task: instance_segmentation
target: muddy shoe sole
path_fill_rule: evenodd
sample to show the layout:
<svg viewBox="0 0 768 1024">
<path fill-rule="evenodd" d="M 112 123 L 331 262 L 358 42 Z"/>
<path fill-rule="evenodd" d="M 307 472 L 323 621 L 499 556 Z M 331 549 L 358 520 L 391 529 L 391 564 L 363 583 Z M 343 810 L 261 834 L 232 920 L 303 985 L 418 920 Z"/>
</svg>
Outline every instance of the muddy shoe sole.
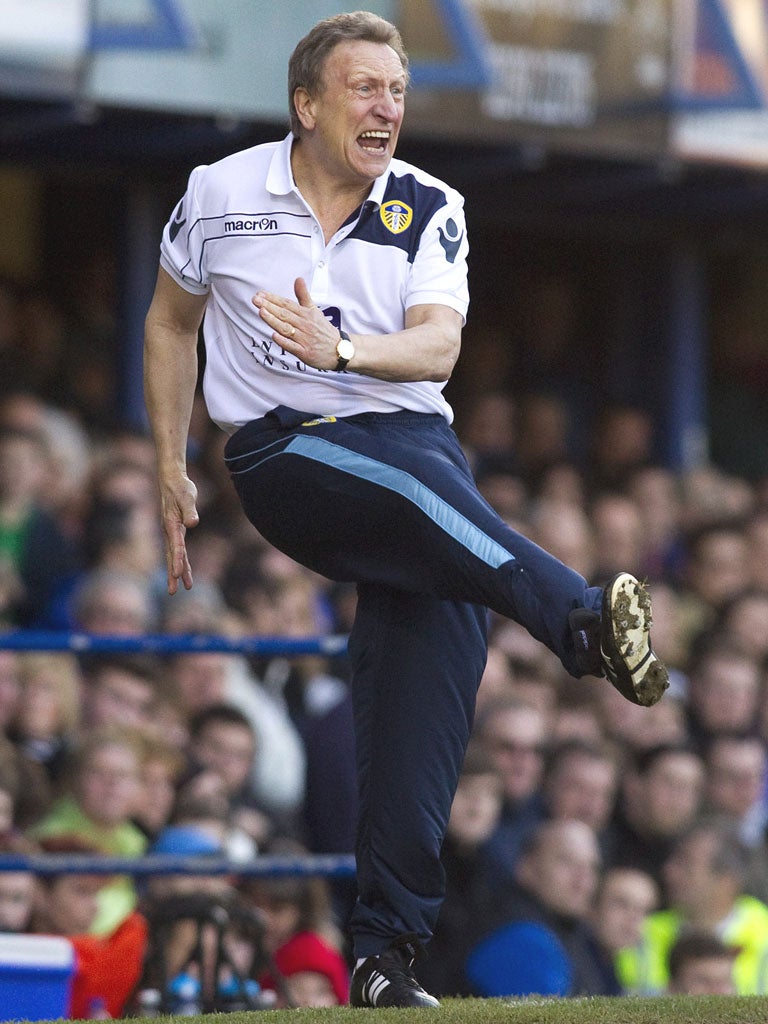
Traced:
<svg viewBox="0 0 768 1024">
<path fill-rule="evenodd" d="M 604 590 L 600 636 L 601 657 L 605 674 L 614 687 L 628 700 L 639 705 L 649 707 L 658 702 L 670 684 L 667 669 L 652 650 L 650 638 L 652 615 L 650 595 L 646 586 L 629 573 L 619 573 L 608 582 Z"/>
</svg>

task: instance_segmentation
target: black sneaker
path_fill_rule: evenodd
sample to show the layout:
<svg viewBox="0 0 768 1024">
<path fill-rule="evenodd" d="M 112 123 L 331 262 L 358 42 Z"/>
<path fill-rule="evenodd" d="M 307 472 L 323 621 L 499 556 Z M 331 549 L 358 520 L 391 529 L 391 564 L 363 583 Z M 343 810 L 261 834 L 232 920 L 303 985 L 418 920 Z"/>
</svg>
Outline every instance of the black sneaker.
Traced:
<svg viewBox="0 0 768 1024">
<path fill-rule="evenodd" d="M 416 958 L 414 944 L 406 939 L 397 942 L 380 955 L 366 958 L 353 972 L 350 989 L 350 1006 L 355 1007 L 417 1007 L 428 1008 L 441 1006 L 439 1001 L 420 986 L 410 969 Z"/>
<path fill-rule="evenodd" d="M 615 576 L 606 584 L 603 597 L 600 637 L 600 647 L 604 672 L 611 683 L 625 698 L 638 705 L 651 706 L 658 702 L 669 685 L 668 670 L 653 652 L 650 640 L 652 616 L 650 595 L 646 586 L 629 573 L 623 572 Z"/>
</svg>

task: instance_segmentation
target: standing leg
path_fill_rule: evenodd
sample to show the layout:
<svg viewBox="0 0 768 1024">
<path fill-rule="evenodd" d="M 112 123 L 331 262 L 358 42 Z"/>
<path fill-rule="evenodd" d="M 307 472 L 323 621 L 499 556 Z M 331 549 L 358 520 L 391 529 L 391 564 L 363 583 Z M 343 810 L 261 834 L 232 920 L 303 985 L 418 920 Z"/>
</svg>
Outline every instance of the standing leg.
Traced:
<svg viewBox="0 0 768 1024">
<path fill-rule="evenodd" d="M 486 656 L 486 609 L 405 592 L 372 583 L 360 586 L 357 618 L 350 642 L 360 798 L 357 861 L 359 896 L 350 924 L 356 958 L 380 954 L 398 934 L 411 933 L 422 943 L 430 938 L 444 892 L 444 874 L 439 854 L 473 719 L 475 699 Z"/>
</svg>

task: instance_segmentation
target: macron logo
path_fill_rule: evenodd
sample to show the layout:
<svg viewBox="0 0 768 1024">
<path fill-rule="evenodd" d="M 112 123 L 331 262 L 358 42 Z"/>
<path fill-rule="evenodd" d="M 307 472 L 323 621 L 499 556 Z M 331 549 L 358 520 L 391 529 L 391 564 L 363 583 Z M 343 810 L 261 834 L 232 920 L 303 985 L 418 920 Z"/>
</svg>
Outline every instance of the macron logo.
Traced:
<svg viewBox="0 0 768 1024">
<path fill-rule="evenodd" d="M 278 227 L 278 223 L 276 219 L 271 217 L 264 216 L 259 218 L 224 220 L 224 229 L 225 233 L 240 232 L 263 232 L 276 231 Z"/>
</svg>

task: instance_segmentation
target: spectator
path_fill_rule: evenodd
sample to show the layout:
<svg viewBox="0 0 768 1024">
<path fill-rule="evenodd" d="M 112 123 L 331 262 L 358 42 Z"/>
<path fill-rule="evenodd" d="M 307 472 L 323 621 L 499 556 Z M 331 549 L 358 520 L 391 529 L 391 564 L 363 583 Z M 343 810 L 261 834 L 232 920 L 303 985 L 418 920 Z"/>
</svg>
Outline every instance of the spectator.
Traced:
<svg viewBox="0 0 768 1024">
<path fill-rule="evenodd" d="M 29 653 L 20 656 L 21 699 L 10 730 L 10 735 L 19 750 L 32 761 L 43 765 L 51 783 L 57 783 L 61 776 L 66 759 L 74 742 L 80 722 L 80 702 L 82 677 L 76 657 L 67 653 Z"/>
<path fill-rule="evenodd" d="M 194 803 L 186 799 L 180 807 L 174 820 L 160 831 L 149 850 L 151 854 L 182 856 L 199 858 L 228 857 L 225 843 L 226 821 L 226 809 L 223 814 L 218 812 L 213 801 Z M 148 912 L 159 903 L 168 898 L 189 895 L 203 895 L 227 898 L 234 893 L 234 878 L 219 874 L 196 874 L 172 873 L 152 876 L 146 886 L 144 902 Z"/>
<path fill-rule="evenodd" d="M 485 460 L 503 458 L 513 461 L 518 442 L 515 402 L 508 392 L 496 390 L 483 392 L 475 397 L 467 406 L 463 423 L 460 430 L 461 441 L 469 462 L 476 474 L 482 475 Z"/>
<path fill-rule="evenodd" d="M 254 800 L 250 783 L 253 775 L 253 765 L 256 755 L 256 740 L 253 729 L 247 717 L 234 706 L 222 703 L 212 705 L 199 711 L 190 721 L 190 757 L 197 769 L 213 773 L 221 779 L 229 805 L 229 820 L 245 831 L 255 843 L 263 843 L 269 836 L 272 826 L 267 816 L 259 812 Z"/>
<path fill-rule="evenodd" d="M 682 529 L 682 487 L 679 477 L 669 468 L 654 463 L 638 467 L 631 475 L 627 483 L 627 494 L 632 499 L 639 511 L 642 523 L 642 551 L 640 569 L 642 575 L 654 580 L 654 608 L 659 586 L 662 582 L 673 585 L 679 584 L 684 555 Z M 662 617 L 656 614 L 657 624 Z M 657 638 L 655 631 L 654 638 L 655 647 Z"/>
<path fill-rule="evenodd" d="M 594 532 L 595 565 L 590 579 L 599 582 L 608 580 L 614 576 L 620 564 L 629 565 L 633 573 L 641 573 L 643 557 L 643 524 L 640 512 L 634 501 L 622 493 L 608 491 L 596 495 L 591 501 L 589 517 Z"/>
<path fill-rule="evenodd" d="M 763 665 L 768 661 L 768 590 L 751 587 L 733 596 L 721 609 L 719 618 L 714 627 L 715 632 L 721 632 L 723 636 L 745 651 Z M 656 632 L 654 632 L 654 644 L 656 645 Z"/>
<path fill-rule="evenodd" d="M 664 877 L 669 906 L 652 914 L 646 919 L 640 943 L 631 954 L 627 951 L 621 962 L 623 983 L 629 991 L 649 994 L 663 992 L 669 983 L 669 957 L 675 942 L 686 932 L 700 930 L 719 937 L 734 951 L 734 981 L 737 992 L 742 995 L 759 995 L 768 993 L 768 906 L 745 893 L 744 887 L 748 866 L 748 854 L 733 827 L 716 819 L 698 821 L 683 835 L 679 837 L 664 867 Z"/>
<path fill-rule="evenodd" d="M 347 1002 L 349 990 L 349 974 L 343 952 L 343 939 L 337 922 L 334 917 L 328 884 L 324 878 L 264 878 L 243 881 L 241 888 L 247 903 L 260 911 L 265 922 L 264 945 L 278 965 L 284 962 L 292 973 L 303 973 L 302 969 L 325 976 L 339 1002 Z M 306 983 L 299 989 L 301 982 L 294 982 L 293 989 L 300 998 L 307 999 L 307 988 L 312 984 L 313 998 L 318 998 L 318 979 L 302 979 Z M 296 843 L 284 842 L 275 844 L 269 852 L 299 855 L 306 852 Z M 266 988 L 275 988 L 274 978 L 268 974 L 259 979 Z M 311 1005 L 329 1005 L 324 1000 Z M 321 961 L 324 969 L 318 970 Z"/>
<path fill-rule="evenodd" d="M 632 867 L 645 872 L 660 882 L 664 865 L 676 840 L 694 821 L 700 810 L 703 797 L 704 767 L 702 759 L 686 745 L 671 744 L 654 747 L 637 755 L 626 767 L 618 806 L 606 840 L 608 863 L 615 866 Z"/>
<path fill-rule="evenodd" d="M 31 836 L 41 842 L 54 837 L 73 836 L 106 854 L 125 857 L 138 857 L 146 850 L 146 838 L 131 821 L 141 794 L 140 783 L 142 749 L 140 741 L 131 730 L 114 727 L 88 733 L 74 750 L 70 769 L 65 781 L 64 794 L 44 817 L 31 830 Z M 126 876 L 117 876 L 99 891 L 99 911 L 92 925 L 95 935 L 110 934 L 135 909 L 136 893 L 132 880 Z"/>
<path fill-rule="evenodd" d="M 594 959 L 593 944 L 587 920 L 598 882 L 600 859 L 596 836 L 584 822 L 550 821 L 540 824 L 527 838 L 516 867 L 517 893 L 498 902 L 495 924 L 482 921 L 480 931 L 466 961 L 466 974 L 475 994 L 495 997 L 532 995 L 561 996 L 606 994 L 605 981 Z"/>
<path fill-rule="evenodd" d="M 274 953 L 274 962 L 284 981 L 287 999 L 284 1004 L 279 1000 L 277 1005 L 289 1005 L 296 1008 L 319 1007 L 346 1005 L 349 997 L 349 970 L 340 952 L 319 936 L 310 932 L 300 932 L 291 938 Z M 262 977 L 263 987 L 269 991 L 275 988 L 274 978 L 268 974 Z"/>
<path fill-rule="evenodd" d="M 178 790 L 169 825 L 190 825 L 200 829 L 212 838 L 232 861 L 251 861 L 257 852 L 253 836 L 243 828 L 233 814 L 231 800 L 225 783 L 219 774 L 211 770 L 200 770 L 182 783 Z M 265 818 L 263 829 L 265 836 L 272 836 L 269 820 Z"/>
<path fill-rule="evenodd" d="M 720 734 L 714 737 L 707 750 L 705 760 L 706 769 L 705 802 L 710 812 L 730 819 L 738 831 L 740 837 L 747 847 L 754 848 L 763 843 L 767 815 L 765 801 L 765 790 L 768 777 L 768 753 L 764 739 L 757 736 Z"/>
<path fill-rule="evenodd" d="M 549 551 L 553 551 L 559 559 L 567 558 L 571 560 L 566 564 L 570 564 L 588 580 L 592 580 L 595 573 L 596 546 L 592 524 L 584 509 L 568 503 L 542 500 L 536 503 L 530 514 L 530 539 Z"/>
<path fill-rule="evenodd" d="M 553 464 L 563 464 L 569 457 L 571 425 L 566 402 L 552 391 L 525 391 L 521 398 L 518 425 L 518 455 L 527 480 L 533 484 Z"/>
<path fill-rule="evenodd" d="M 688 680 L 688 726 L 691 737 L 702 752 L 715 736 L 725 733 L 749 734 L 757 731 L 759 707 L 762 685 L 761 669 L 757 661 L 734 644 L 715 636 L 710 636 L 695 655 L 690 668 Z"/>
<path fill-rule="evenodd" d="M 688 638 L 694 638 L 712 626 L 719 611 L 736 595 L 746 588 L 750 583 L 749 547 L 742 523 L 729 520 L 724 522 L 713 522 L 689 532 L 686 538 L 686 552 L 683 571 L 682 607 Z"/>
<path fill-rule="evenodd" d="M 600 490 L 621 489 L 634 471 L 652 460 L 654 439 L 654 422 L 649 411 L 635 405 L 610 402 L 602 408 L 592 433 L 590 460 L 590 477 L 591 489 L 594 494 Z"/>
<path fill-rule="evenodd" d="M 706 932 L 691 932 L 680 937 L 672 947 L 669 957 L 669 982 L 667 990 L 671 994 L 694 995 L 735 995 L 736 989 L 733 978 L 735 951 L 716 936 Z"/>
<path fill-rule="evenodd" d="M 48 811 L 53 799 L 53 787 L 43 766 L 29 757 L 4 734 L 0 732 L 0 836 L 13 837 L 26 829 Z"/>
<path fill-rule="evenodd" d="M 153 631 L 156 624 L 157 612 L 151 586 L 147 579 L 134 573 L 105 568 L 95 568 L 80 577 L 70 598 L 69 613 L 73 628 L 96 634 L 110 634 L 124 636 L 134 636 Z"/>
<path fill-rule="evenodd" d="M 489 842 L 489 854 L 506 880 L 514 879 L 516 861 L 525 838 L 543 817 L 540 789 L 546 760 L 548 731 L 546 717 L 541 710 L 513 698 L 488 704 L 478 716 L 475 726 L 475 735 L 490 757 L 501 780 L 503 803 L 499 824 Z"/>
<path fill-rule="evenodd" d="M 678 689 L 667 695 L 664 701 L 648 709 L 629 708 L 625 712 L 622 701 L 604 692 L 606 688 L 598 686 L 593 691 L 593 704 L 604 735 L 632 756 L 639 754 L 661 744 L 679 744 L 689 742 L 687 714 L 687 707 Z M 673 674 L 671 678 L 678 684 L 679 677 Z M 642 709 L 647 714 L 639 714 Z"/>
<path fill-rule="evenodd" d="M 287 824 L 300 806 L 304 793 L 306 759 L 301 739 L 282 702 L 260 684 L 250 671 L 246 660 L 238 655 L 212 653 L 186 653 L 173 656 L 168 663 L 171 682 L 177 689 L 181 708 L 190 716 L 210 705 L 223 702 L 235 705 L 246 715 L 257 737 L 257 757 L 254 765 L 253 780 L 254 792 L 262 806 L 271 815 L 284 815 Z"/>
<path fill-rule="evenodd" d="M 183 752 L 178 746 L 159 736 L 147 735 L 142 740 L 144 749 L 141 767 L 141 778 L 142 794 L 132 820 L 151 843 L 169 822 L 174 808 L 177 792 L 186 769 L 186 760 Z"/>
<path fill-rule="evenodd" d="M 240 888 L 249 904 L 260 909 L 266 920 L 265 947 L 272 952 L 276 951 L 294 935 L 303 931 L 313 932 L 338 949 L 342 948 L 343 942 L 338 923 L 334 917 L 326 879 L 320 876 L 276 877 L 254 877 L 243 881 Z M 268 855 L 302 856 L 307 853 L 306 849 L 294 840 L 281 838 L 275 841 L 263 852 Z"/>
<path fill-rule="evenodd" d="M 46 626 L 59 591 L 68 585 L 78 566 L 74 549 L 42 502 L 47 456 L 44 437 L 39 431 L 3 428 L 0 432 L 0 558 L 9 562 L 13 567 L 21 586 L 18 598 L 10 616 L 13 624 L 21 626 Z"/>
<path fill-rule="evenodd" d="M 122 1016 L 141 974 L 148 937 L 146 919 L 135 910 L 125 917 L 116 928 L 101 936 L 93 934 L 99 910 L 100 895 L 110 883 L 109 877 L 102 874 L 87 875 L 69 872 L 39 875 L 39 897 L 34 916 L 32 930 L 39 933 L 66 935 L 70 940 L 75 950 L 75 971 L 71 990 L 68 1017 L 73 1020 Z M 41 840 L 42 852 L 58 854 L 99 854 L 99 849 L 76 837 L 62 835 Z"/>
<path fill-rule="evenodd" d="M 647 916 L 658 907 L 660 895 L 658 886 L 653 878 L 645 872 L 630 868 L 615 867 L 606 869 L 602 874 L 590 915 L 590 920 L 594 935 L 596 960 L 602 967 L 606 981 L 606 989 L 611 994 L 625 994 L 620 979 L 621 974 L 621 962 L 625 950 L 634 948 L 641 941 L 643 924 Z"/>
<path fill-rule="evenodd" d="M 569 502 L 548 500 L 540 500 L 534 506 L 531 513 L 531 539 L 563 560 L 570 559 L 566 564 L 571 564 L 587 579 L 594 579 L 597 553 L 596 540 L 591 522 L 584 509 Z"/>
<path fill-rule="evenodd" d="M 614 813 L 619 781 L 619 762 L 616 752 L 606 745 L 591 744 L 579 740 L 561 743 L 552 750 L 545 773 L 542 786 L 542 794 L 547 816 L 555 820 L 571 820 L 582 821 L 594 830 L 601 842 Z"/>
<path fill-rule="evenodd" d="M 30 870 L 0 872 L 0 933 L 24 933 L 30 929 L 38 895 L 35 874 Z M 39 851 L 38 846 L 24 837 L 3 829 L 3 834 L 0 840 L 0 853 L 21 856 L 28 856 Z"/>
<path fill-rule="evenodd" d="M 87 731 L 111 726 L 122 725 L 145 732 L 151 731 L 154 718 L 155 704 L 161 667 L 151 656 L 139 655 L 100 655 L 86 660 L 82 722 L 83 728 Z"/>
</svg>

